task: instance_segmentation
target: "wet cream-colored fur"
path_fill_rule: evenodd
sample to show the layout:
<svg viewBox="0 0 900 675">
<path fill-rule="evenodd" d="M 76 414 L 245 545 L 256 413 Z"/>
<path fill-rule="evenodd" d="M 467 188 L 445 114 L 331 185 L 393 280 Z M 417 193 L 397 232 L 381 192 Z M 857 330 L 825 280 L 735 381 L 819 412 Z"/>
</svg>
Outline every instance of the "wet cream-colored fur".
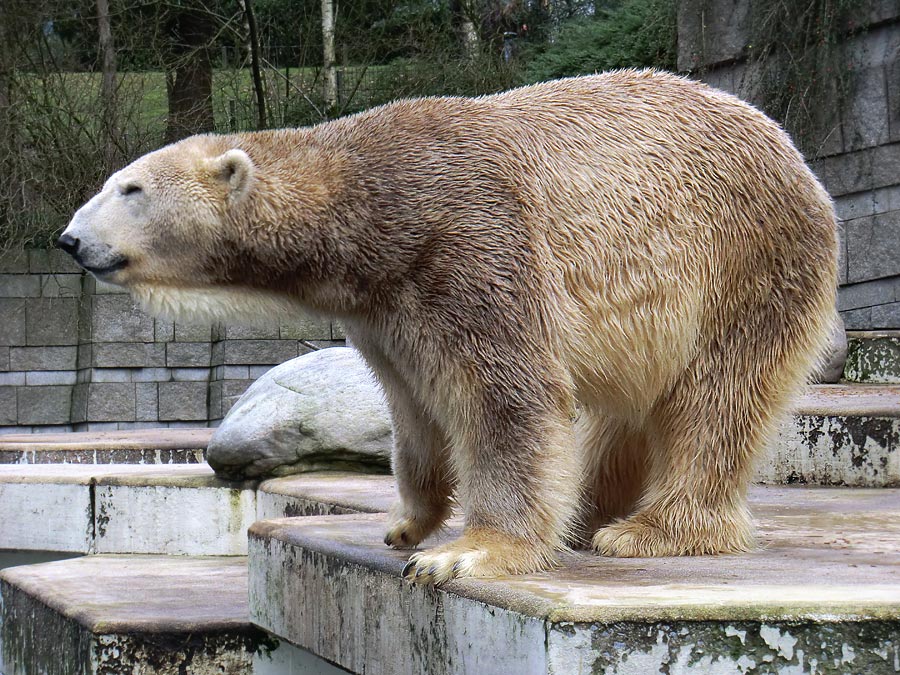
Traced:
<svg viewBox="0 0 900 675">
<path fill-rule="evenodd" d="M 391 547 L 417 547 L 444 522 L 454 495 L 466 517 L 461 538 L 414 554 L 407 574 L 419 582 L 528 572 L 549 567 L 560 547 L 581 542 L 611 556 L 691 555 L 743 551 L 755 546 L 745 495 L 755 458 L 822 347 L 833 311 L 836 276 L 836 228 L 831 202 L 781 128 L 746 103 L 698 83 L 653 71 L 621 71 L 541 84 L 482 98 L 437 98 L 403 101 L 312 128 L 191 138 L 146 156 L 120 172 L 76 215 L 67 232 L 81 241 L 82 262 L 108 281 L 126 285 L 155 313 L 208 316 L 289 315 L 299 307 L 337 317 L 383 384 L 394 420 L 394 468 L 400 491 L 385 540 Z"/>
</svg>

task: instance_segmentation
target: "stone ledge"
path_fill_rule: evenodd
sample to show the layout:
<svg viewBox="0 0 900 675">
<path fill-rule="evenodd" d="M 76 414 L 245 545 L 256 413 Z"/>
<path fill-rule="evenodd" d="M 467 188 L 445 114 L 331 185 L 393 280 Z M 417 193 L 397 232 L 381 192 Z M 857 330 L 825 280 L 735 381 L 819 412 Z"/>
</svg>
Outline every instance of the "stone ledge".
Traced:
<svg viewBox="0 0 900 675">
<path fill-rule="evenodd" d="M 256 518 L 255 483 L 231 483 L 217 479 L 206 465 L 62 465 L 45 464 L 41 465 L 0 465 L 0 510 L 4 515 L 4 526 L 0 531 L 0 550 L 39 550 L 90 553 L 160 553 L 172 555 L 242 555 L 246 553 L 246 529 Z"/>
<path fill-rule="evenodd" d="M 32 550 L 84 553 L 130 553 L 186 555 L 242 555 L 246 553 L 246 530 L 257 519 L 264 518 L 339 513 L 369 513 L 387 510 L 394 498 L 394 478 L 386 476 L 326 472 L 275 479 L 263 483 L 222 481 L 204 464 L 140 465 L 88 464 L 0 465 L 0 508 L 5 524 L 0 530 L 0 550 Z"/>
<path fill-rule="evenodd" d="M 793 414 L 800 415 L 859 416 L 900 418 L 900 386 L 855 384 L 838 384 L 834 385 L 817 385 L 809 387 L 807 392 L 800 396 L 793 408 Z"/>
<path fill-rule="evenodd" d="M 764 546 L 750 555 L 652 559 L 610 559 L 579 552 L 566 556 L 554 572 L 497 579 L 454 581 L 438 589 L 411 587 L 399 577 L 409 552 L 389 550 L 382 542 L 384 515 L 339 516 L 257 522 L 250 530 L 250 619 L 271 633 L 355 672 L 368 672 L 370 663 L 384 664 L 395 672 L 464 673 L 648 673 L 678 663 L 678 673 L 749 672 L 758 664 L 767 672 L 781 672 L 817 660 L 823 673 L 841 672 L 841 657 L 854 658 L 854 672 L 893 673 L 894 646 L 900 622 L 900 491 L 811 488 L 753 488 L 751 498 Z M 446 533 L 428 544 L 443 542 Z"/>
<path fill-rule="evenodd" d="M 188 463 L 202 462 L 202 454 L 214 430 L 205 428 L 193 429 L 163 429 L 99 432 L 73 432 L 58 434 L 13 434 L 0 436 L 0 463 L 84 463 L 88 464 L 129 463 L 124 457 L 134 457 L 140 461 L 134 463 L 174 463 L 179 458 Z M 158 462 L 149 461 L 158 457 Z"/>
<path fill-rule="evenodd" d="M 289 675 L 300 673 L 339 675 L 345 672 L 287 643 L 276 641 L 248 622 L 246 558 L 129 556 L 102 555 L 54 563 L 23 566 L 0 573 L 0 670 L 7 675 L 73 675 L 118 675 L 126 672 L 132 675 Z"/>
<path fill-rule="evenodd" d="M 198 675 L 227 672 L 235 675 L 252 674 L 255 655 L 276 649 L 278 644 L 248 623 L 246 565 L 245 558 L 171 558 L 151 556 L 92 556 L 83 558 L 7 569 L 0 573 L 0 618 L 3 624 L 0 662 L 6 675 L 81 673 L 132 673 L 136 675 L 189 672 Z"/>
<path fill-rule="evenodd" d="M 755 480 L 769 484 L 800 483 L 865 487 L 900 487 L 900 387 L 893 385 L 840 384 L 812 386 L 795 404 L 793 418 L 783 424 L 769 446 L 767 455 L 759 462 Z"/>
<path fill-rule="evenodd" d="M 257 518 L 262 519 L 307 516 L 338 515 L 387 512 L 396 498 L 396 482 L 392 475 L 356 474 L 340 472 L 316 472 L 266 480 L 260 484 L 257 495 Z"/>
<path fill-rule="evenodd" d="M 201 624 L 208 630 L 224 630 L 249 626 L 249 614 L 246 604 L 246 559 L 242 557 L 194 557 L 97 555 L 37 565 L 11 568 L 0 572 L 0 578 L 93 632 L 189 632 Z M 166 579 L 167 585 L 149 585 L 148 576 Z M 131 597 L 125 595 L 128 590 L 135 591 Z"/>
</svg>

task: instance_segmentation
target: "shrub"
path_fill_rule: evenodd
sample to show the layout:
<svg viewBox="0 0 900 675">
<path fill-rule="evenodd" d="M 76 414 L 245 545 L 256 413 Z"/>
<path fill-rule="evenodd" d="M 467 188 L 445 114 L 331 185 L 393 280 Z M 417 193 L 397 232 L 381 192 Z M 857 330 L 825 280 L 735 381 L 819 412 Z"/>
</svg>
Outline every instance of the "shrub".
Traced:
<svg viewBox="0 0 900 675">
<path fill-rule="evenodd" d="M 555 41 L 537 49 L 531 54 L 525 69 L 525 80 L 533 82 L 568 76 L 588 74 L 616 68 L 633 67 L 655 67 L 671 70 L 676 69 L 676 49 L 677 33 L 675 0 L 626 0 L 613 9 L 599 10 L 594 17 L 579 18 L 564 22 Z"/>
</svg>

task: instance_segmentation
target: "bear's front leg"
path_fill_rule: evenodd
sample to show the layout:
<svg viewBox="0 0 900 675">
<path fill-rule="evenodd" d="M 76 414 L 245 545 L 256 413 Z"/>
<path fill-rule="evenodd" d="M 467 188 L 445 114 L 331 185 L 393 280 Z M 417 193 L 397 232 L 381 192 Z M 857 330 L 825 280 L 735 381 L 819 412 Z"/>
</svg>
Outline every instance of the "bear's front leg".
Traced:
<svg viewBox="0 0 900 675">
<path fill-rule="evenodd" d="M 413 555 L 404 570 L 404 578 L 415 583 L 439 583 L 457 577 L 492 577 L 538 571 L 552 566 L 577 510 L 579 486 L 571 419 L 572 401 L 564 379 L 540 372 L 540 364 L 521 359 L 509 359 L 504 368 L 531 367 L 532 371 L 498 373 L 496 367 L 485 372 L 493 378 L 458 395 L 448 408 L 457 413 L 451 416 L 452 453 L 450 458 L 458 481 L 458 499 L 465 511 L 465 531 L 457 540 Z"/>
<path fill-rule="evenodd" d="M 397 482 L 399 500 L 390 511 L 388 528 L 384 540 L 386 545 L 401 549 L 413 548 L 442 525 L 451 512 L 451 496 L 454 484 L 448 458 L 449 444 L 445 434 L 416 401 L 410 388 L 386 360 L 370 357 L 370 362 L 380 377 L 391 411 L 394 444 L 392 458 L 392 469 Z"/>
<path fill-rule="evenodd" d="M 442 525 L 450 514 L 453 482 L 447 459 L 447 440 L 435 424 L 416 416 L 412 421 L 408 415 L 398 414 L 397 406 L 393 406 L 394 445 L 392 467 L 396 479 L 400 500 L 391 508 L 387 532 L 384 538 L 385 544 L 398 549 L 413 548 Z"/>
</svg>

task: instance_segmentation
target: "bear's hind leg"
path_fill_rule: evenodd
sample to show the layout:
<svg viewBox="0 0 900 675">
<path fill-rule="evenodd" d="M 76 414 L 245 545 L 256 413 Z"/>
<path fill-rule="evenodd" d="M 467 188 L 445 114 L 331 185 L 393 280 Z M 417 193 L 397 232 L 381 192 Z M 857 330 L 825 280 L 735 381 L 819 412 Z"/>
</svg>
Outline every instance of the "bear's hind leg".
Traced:
<svg viewBox="0 0 900 675">
<path fill-rule="evenodd" d="M 646 442 L 643 432 L 624 422 L 597 411 L 585 410 L 575 425 L 576 443 L 582 455 L 584 468 L 585 496 L 584 509 L 573 544 L 582 547 L 588 545 L 594 532 L 618 518 L 624 518 L 635 510 L 645 482 L 647 471 L 647 459 Z"/>
<path fill-rule="evenodd" d="M 808 361 L 810 336 L 778 330 L 777 319 L 765 315 L 771 332 L 752 329 L 753 321 L 746 315 L 747 323 L 713 340 L 682 374 L 669 395 L 654 408 L 646 425 L 650 463 L 647 485 L 635 514 L 600 530 L 593 537 L 592 547 L 604 556 L 644 557 L 733 553 L 755 548 L 752 522 L 745 498 L 756 458 L 760 454 L 792 392 L 803 379 Z"/>
</svg>

